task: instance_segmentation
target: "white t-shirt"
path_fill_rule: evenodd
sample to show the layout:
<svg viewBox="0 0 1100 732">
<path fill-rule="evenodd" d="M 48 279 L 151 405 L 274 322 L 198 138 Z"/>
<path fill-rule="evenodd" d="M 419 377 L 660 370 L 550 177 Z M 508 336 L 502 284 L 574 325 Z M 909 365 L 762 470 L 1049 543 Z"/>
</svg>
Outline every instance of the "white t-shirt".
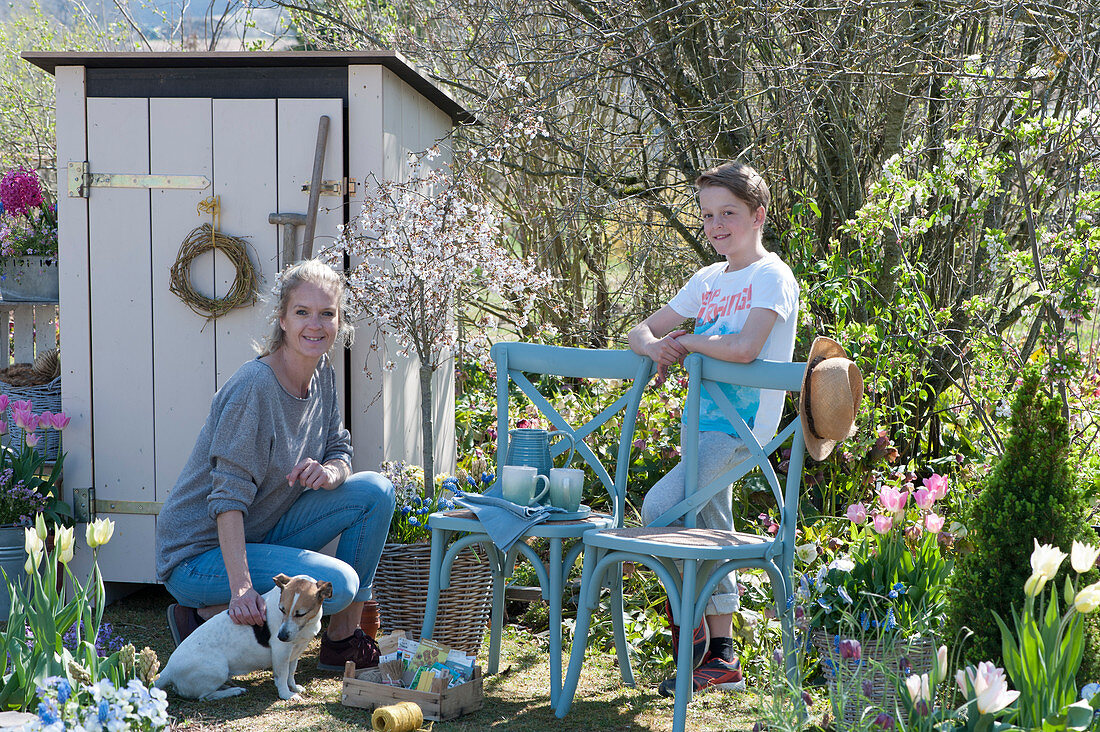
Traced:
<svg viewBox="0 0 1100 732">
<path fill-rule="evenodd" d="M 790 361 L 793 354 L 799 297 L 799 287 L 790 269 L 776 254 L 770 253 L 741 270 L 726 273 L 727 262 L 719 262 L 699 270 L 670 301 L 670 307 L 685 318 L 695 317 L 695 334 L 715 335 L 740 333 L 751 308 L 765 308 L 774 311 L 778 316 L 759 357 L 767 360 Z M 762 445 L 774 436 L 780 420 L 785 392 L 723 385 L 722 389 Z M 700 401 L 700 431 L 722 431 L 736 436 L 735 428 L 721 413 L 718 407 L 704 391 Z"/>
</svg>

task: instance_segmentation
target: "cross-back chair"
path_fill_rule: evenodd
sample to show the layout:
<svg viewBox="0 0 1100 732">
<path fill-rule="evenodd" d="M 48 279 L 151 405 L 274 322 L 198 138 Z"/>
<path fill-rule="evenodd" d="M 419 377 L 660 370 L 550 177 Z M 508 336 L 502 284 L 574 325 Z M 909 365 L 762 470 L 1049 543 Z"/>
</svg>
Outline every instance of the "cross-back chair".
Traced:
<svg viewBox="0 0 1100 732">
<path fill-rule="evenodd" d="M 520 538 L 506 554 L 497 548 L 471 511 L 459 510 L 432 513 L 428 522 L 432 534 L 430 578 L 422 638 L 432 637 L 440 592 L 449 586 L 451 564 L 461 551 L 477 543 L 485 549 L 492 572 L 492 601 L 488 673 L 497 672 L 504 615 L 505 581 L 511 576 L 517 556 L 523 556 L 531 563 L 549 606 L 551 703 L 555 703 L 561 689 L 562 653 L 562 597 L 565 580 L 584 547 L 578 540 L 563 554 L 563 541 L 579 539 L 588 530 L 623 526 L 627 479 L 633 436 L 641 396 L 655 369 L 651 360 L 625 350 L 596 350 L 511 342 L 495 344 L 490 352 L 497 368 L 497 481 L 507 454 L 509 429 L 509 381 L 519 387 L 555 429 L 573 434 L 576 452 L 596 475 L 600 486 L 586 486 L 584 496 L 601 486 L 606 492 L 611 514 L 593 512 L 583 520 L 547 521 L 533 527 L 525 536 L 549 540 L 549 567 L 545 565 L 533 548 Z M 626 391 L 589 421 L 574 428 L 539 390 L 527 374 L 622 381 L 630 385 Z M 621 412 L 622 420 L 613 476 L 584 439 Z M 612 580 L 614 633 L 624 682 L 633 685 L 622 619 L 622 574 Z M 566 440 L 559 440 L 550 450 L 555 457 L 567 448 Z"/>
<path fill-rule="evenodd" d="M 748 364 L 734 364 L 691 353 L 684 362 L 689 377 L 682 442 L 682 458 L 685 463 L 685 498 L 649 526 L 594 530 L 583 535 L 584 555 L 578 612 L 568 672 L 554 712 L 562 719 L 571 707 L 585 655 L 587 636 L 605 574 L 619 575 L 622 561 L 633 561 L 654 570 L 666 589 L 675 621 L 683 628 L 695 628 L 701 620 L 709 598 L 721 579 L 731 571 L 754 567 L 763 568 L 769 577 L 781 623 L 786 670 L 792 681 L 796 676 L 791 607 L 794 546 L 804 451 L 802 424 L 797 416 L 780 429 L 775 437 L 762 446 L 719 386 L 725 384 L 786 391 L 800 391 L 805 364 L 758 361 Z M 779 508 L 779 528 L 775 536 L 696 528 L 697 512 L 710 498 L 755 469 L 762 470 Z M 699 397 L 705 390 L 729 421 L 750 452 L 750 456 L 705 486 L 698 486 Z M 686 706 L 692 696 L 692 632 L 682 632 L 679 637 L 673 725 L 674 732 L 685 730 Z M 768 457 L 792 439 L 791 451 L 785 485 L 781 483 Z"/>
</svg>

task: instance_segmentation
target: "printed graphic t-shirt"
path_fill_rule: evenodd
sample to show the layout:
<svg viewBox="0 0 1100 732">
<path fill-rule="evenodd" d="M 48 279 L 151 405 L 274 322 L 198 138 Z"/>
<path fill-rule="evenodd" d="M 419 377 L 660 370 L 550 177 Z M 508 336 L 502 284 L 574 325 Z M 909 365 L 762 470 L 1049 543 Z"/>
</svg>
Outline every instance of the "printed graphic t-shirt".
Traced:
<svg viewBox="0 0 1100 732">
<path fill-rule="evenodd" d="M 723 261 L 706 267 L 697 272 L 668 303 L 679 315 L 695 318 L 695 333 L 709 335 L 735 334 L 741 332 L 751 308 L 765 308 L 774 311 L 778 317 L 760 354 L 761 360 L 790 361 L 793 353 L 799 296 L 799 287 L 790 269 L 776 254 L 770 253 L 739 271 L 726 272 L 727 262 Z M 785 392 L 722 384 L 722 390 L 762 445 L 774 436 L 779 423 Z M 722 431 L 736 436 L 736 430 L 705 391 L 700 400 L 700 431 Z"/>
</svg>

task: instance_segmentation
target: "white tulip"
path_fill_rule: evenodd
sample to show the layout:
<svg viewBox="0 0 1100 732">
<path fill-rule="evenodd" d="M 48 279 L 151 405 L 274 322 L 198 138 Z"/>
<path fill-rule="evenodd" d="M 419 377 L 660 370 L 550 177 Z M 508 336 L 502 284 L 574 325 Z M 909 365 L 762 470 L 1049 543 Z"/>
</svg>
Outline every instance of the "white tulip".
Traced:
<svg viewBox="0 0 1100 732">
<path fill-rule="evenodd" d="M 1086 614 L 1094 612 L 1100 605 L 1100 581 L 1084 588 L 1075 595 L 1073 602 L 1075 608 L 1080 612 Z"/>
<path fill-rule="evenodd" d="M 1048 580 L 1054 578 L 1061 564 L 1065 559 L 1067 555 L 1059 549 L 1049 544 L 1040 545 L 1034 538 L 1034 550 L 1029 560 L 1034 574 L 1039 574 Z"/>
<path fill-rule="evenodd" d="M 1100 547 L 1093 545 L 1084 544 L 1075 540 L 1072 545 L 1070 557 L 1072 566 L 1075 572 L 1081 574 L 1093 569 L 1100 554 Z"/>
</svg>

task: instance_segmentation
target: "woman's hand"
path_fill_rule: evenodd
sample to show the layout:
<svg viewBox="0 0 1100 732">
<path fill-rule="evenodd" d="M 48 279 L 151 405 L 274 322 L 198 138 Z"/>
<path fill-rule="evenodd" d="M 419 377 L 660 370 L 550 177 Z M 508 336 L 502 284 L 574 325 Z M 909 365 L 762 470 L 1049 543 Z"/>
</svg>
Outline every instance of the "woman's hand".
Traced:
<svg viewBox="0 0 1100 732">
<path fill-rule="evenodd" d="M 288 485 L 293 486 L 296 482 L 303 487 L 315 490 L 320 489 L 332 489 L 339 485 L 342 481 L 339 471 L 333 466 L 323 464 L 311 458 L 305 458 L 295 466 L 287 476 Z"/>
<path fill-rule="evenodd" d="M 232 621 L 237 624 L 263 625 L 266 621 L 266 604 L 262 596 L 254 589 L 250 587 L 239 595 L 232 598 L 227 612 Z"/>
</svg>

